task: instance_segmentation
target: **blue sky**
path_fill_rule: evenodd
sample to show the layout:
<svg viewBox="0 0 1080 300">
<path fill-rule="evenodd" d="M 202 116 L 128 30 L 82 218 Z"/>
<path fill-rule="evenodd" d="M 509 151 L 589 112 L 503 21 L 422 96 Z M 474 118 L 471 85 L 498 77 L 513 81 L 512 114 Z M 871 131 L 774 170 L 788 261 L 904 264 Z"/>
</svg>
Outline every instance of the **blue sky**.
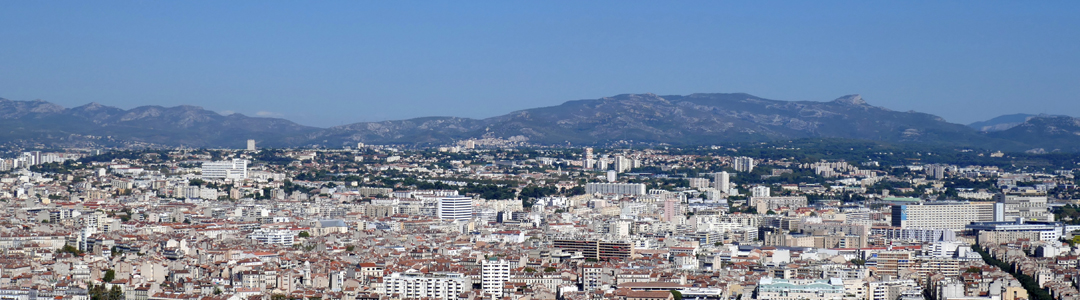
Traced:
<svg viewBox="0 0 1080 300">
<path fill-rule="evenodd" d="M 968 123 L 1015 112 L 1080 115 L 1080 1 L 1001 2 L 883 1 L 741 1 L 614 1 L 456 1 L 434 2 L 406 1 L 0 1 L 0 97 L 17 100 L 41 99 L 71 107 L 93 102 L 125 108 L 147 105 L 198 105 L 215 111 L 284 117 L 306 125 L 331 126 L 357 122 L 429 116 L 491 117 L 515 110 L 627 93 L 686 94 L 702 92 L 744 92 L 771 99 L 825 101 L 858 92 L 871 104 L 902 111 L 913 110 L 936 114 L 953 122 Z"/>
</svg>

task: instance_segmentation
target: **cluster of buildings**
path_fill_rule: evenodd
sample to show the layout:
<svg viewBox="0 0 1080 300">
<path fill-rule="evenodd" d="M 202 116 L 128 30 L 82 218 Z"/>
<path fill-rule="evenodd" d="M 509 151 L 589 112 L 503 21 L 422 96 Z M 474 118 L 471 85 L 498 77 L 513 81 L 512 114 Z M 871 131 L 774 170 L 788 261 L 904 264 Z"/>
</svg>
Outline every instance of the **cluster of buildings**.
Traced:
<svg viewBox="0 0 1080 300">
<path fill-rule="evenodd" d="M 1033 299 L 1045 292 L 1055 299 L 1078 299 L 1077 249 L 1070 242 L 1080 229 L 1072 220 L 1057 220 L 1054 208 L 1076 203 L 1069 199 L 1056 199 L 1027 184 L 1038 181 L 1046 191 L 1070 187 L 1071 173 L 1021 174 L 980 166 L 917 165 L 888 168 L 863 163 L 864 171 L 846 162 L 775 161 L 739 156 L 666 154 L 663 150 L 595 149 L 526 151 L 484 148 L 480 145 L 503 142 L 474 140 L 432 151 L 365 145 L 352 149 L 258 151 L 251 142 L 248 150 L 181 150 L 129 159 L 99 160 L 87 153 L 63 170 L 46 172 L 18 165 L 0 176 L 0 299 L 150 300 L 331 299 L 685 299 L 1006 300 Z M 947 198 L 950 178 L 993 183 L 989 200 Z M 816 181 L 775 183 L 749 174 L 772 174 L 811 169 Z M 1030 277 L 1042 292 L 1028 290 Z M 903 187 L 882 191 L 880 183 Z"/>
</svg>

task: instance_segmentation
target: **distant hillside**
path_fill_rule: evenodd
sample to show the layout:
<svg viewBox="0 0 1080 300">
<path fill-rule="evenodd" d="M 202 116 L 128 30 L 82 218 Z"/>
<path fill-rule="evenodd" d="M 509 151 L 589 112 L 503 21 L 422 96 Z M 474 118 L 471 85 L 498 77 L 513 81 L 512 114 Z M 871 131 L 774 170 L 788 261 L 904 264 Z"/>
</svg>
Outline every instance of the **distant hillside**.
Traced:
<svg viewBox="0 0 1080 300">
<path fill-rule="evenodd" d="M 895 142 L 945 143 L 958 146 L 980 147 L 994 144 L 1016 149 L 1025 148 L 1022 144 L 995 140 L 963 125 L 949 123 L 934 115 L 914 112 L 899 112 L 869 105 L 858 95 L 845 96 L 830 102 L 798 101 L 794 102 L 765 99 L 747 94 L 694 94 L 686 96 L 660 96 L 652 94 L 631 94 L 592 100 L 569 101 L 561 105 L 517 111 L 506 115 L 481 120 L 454 118 L 429 118 L 387 122 L 359 123 L 331 128 L 316 135 L 317 139 L 338 140 L 344 143 L 358 142 L 377 143 L 446 143 L 456 139 L 485 136 L 498 137 L 525 136 L 533 143 L 548 144 L 602 144 L 618 141 L 679 144 L 714 144 L 730 142 L 761 141 L 815 137 L 845 138 Z"/>
<path fill-rule="evenodd" d="M 1024 116 L 1020 123 L 1011 125 L 1023 115 L 1005 116 L 967 126 L 949 123 L 934 115 L 916 112 L 900 112 L 870 105 L 858 95 L 845 96 L 829 102 L 769 100 L 746 93 L 677 95 L 629 94 L 598 99 L 569 101 L 560 105 L 522 110 L 486 119 L 447 117 L 430 117 L 390 121 L 357 123 L 323 129 L 299 125 L 285 119 L 248 117 L 238 113 L 226 116 L 194 106 L 163 107 L 147 106 L 126 110 L 94 103 L 74 108 L 66 108 L 44 101 L 14 101 L 0 98 L 0 141 L 1 145 L 28 147 L 95 146 L 117 147 L 174 146 L 242 148 L 246 139 L 256 139 L 261 147 L 299 147 L 317 145 L 335 147 L 363 142 L 369 144 L 440 145 L 471 138 L 497 137 L 501 138 L 522 137 L 534 144 L 559 145 L 606 145 L 619 142 L 683 145 L 699 145 L 818 138 L 835 138 L 1018 151 L 1040 148 L 1050 151 L 1080 151 L 1080 128 L 1072 117 Z M 983 131 L 986 126 L 1005 129 Z"/>
<path fill-rule="evenodd" d="M 300 144 L 307 141 L 306 135 L 321 129 L 303 126 L 284 119 L 248 117 L 238 113 L 226 116 L 194 106 L 161 107 L 157 106 L 144 106 L 126 110 L 93 103 L 69 109 L 44 101 L 14 101 L 0 98 L 0 142 L 7 144 L 54 146 L 94 146 L 117 147 L 137 145 L 149 145 L 203 147 L 224 147 L 239 148 L 244 146 L 245 140 L 251 138 L 265 144 L 278 145 Z"/>
<path fill-rule="evenodd" d="M 990 137 L 1022 143 L 1031 148 L 1040 148 L 1046 151 L 1080 152 L 1080 119 L 1067 116 L 1060 116 L 1040 115 L 1027 118 L 1025 122 L 1004 130 L 986 133 Z"/>
<path fill-rule="evenodd" d="M 968 126 L 979 131 L 988 132 L 1006 130 L 1027 121 L 1027 119 L 1036 115 L 1019 113 L 1021 114 L 1012 114 L 1000 116 L 986 121 L 982 121 L 969 124 Z"/>
</svg>

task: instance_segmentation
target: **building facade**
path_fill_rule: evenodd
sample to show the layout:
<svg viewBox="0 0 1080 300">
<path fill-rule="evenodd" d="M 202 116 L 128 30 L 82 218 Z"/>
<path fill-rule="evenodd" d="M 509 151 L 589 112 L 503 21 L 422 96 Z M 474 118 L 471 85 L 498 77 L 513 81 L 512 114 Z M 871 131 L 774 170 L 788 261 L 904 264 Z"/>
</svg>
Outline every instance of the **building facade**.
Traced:
<svg viewBox="0 0 1080 300">
<path fill-rule="evenodd" d="M 247 178 L 247 168 L 248 160 L 235 159 L 230 161 L 210 162 L 206 162 L 202 164 L 202 177 L 205 179 L 223 179 L 242 180 Z"/>
<path fill-rule="evenodd" d="M 462 197 L 443 197 L 438 199 L 437 206 L 437 217 L 441 219 L 460 220 L 467 220 L 472 218 L 473 214 L 473 199 L 469 197 Z"/>
<path fill-rule="evenodd" d="M 995 206 L 993 202 L 946 202 L 942 203 L 921 203 L 914 205 L 893 205 L 892 210 L 892 226 L 906 229 L 910 228 L 933 229 L 947 229 L 955 231 L 964 230 L 966 225 L 976 222 L 989 222 L 994 220 Z"/>
</svg>

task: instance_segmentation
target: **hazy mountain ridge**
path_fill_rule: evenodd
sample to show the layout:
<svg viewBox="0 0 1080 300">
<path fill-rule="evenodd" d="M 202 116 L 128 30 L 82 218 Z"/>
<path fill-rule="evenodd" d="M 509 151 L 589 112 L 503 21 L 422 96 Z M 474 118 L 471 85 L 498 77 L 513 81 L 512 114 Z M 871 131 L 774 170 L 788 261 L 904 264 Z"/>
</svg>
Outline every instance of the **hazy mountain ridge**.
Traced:
<svg viewBox="0 0 1080 300">
<path fill-rule="evenodd" d="M 1039 115 L 1030 117 L 1025 122 L 1004 130 L 986 133 L 987 135 L 998 139 L 1015 141 L 1029 145 L 1038 146 L 1033 148 L 1041 148 L 1047 151 L 1060 151 L 1075 152 L 1080 151 L 1080 119 L 1067 116 Z"/>
<path fill-rule="evenodd" d="M 93 103 L 69 109 L 43 101 L 16 101 L 0 98 L 0 123 L 9 132 L 0 132 L 0 142 L 9 143 L 37 144 L 45 146 L 97 145 L 104 146 L 122 146 L 128 144 L 154 144 L 166 146 L 217 147 L 241 147 L 247 138 L 253 138 L 270 143 L 299 144 L 307 140 L 304 135 L 321 129 L 303 126 L 284 119 L 249 117 L 239 114 L 225 116 L 194 106 L 163 107 L 159 106 L 142 106 L 127 110 Z"/>
<path fill-rule="evenodd" d="M 694 145 L 810 138 L 843 138 L 899 143 L 915 143 L 1009 150 L 1044 148 L 1048 150 L 1080 151 L 1080 121 L 1071 117 L 1041 116 L 1026 117 L 1025 122 L 1000 131 L 982 132 L 967 125 L 949 123 L 937 116 L 918 112 L 899 112 L 871 105 L 858 95 L 848 95 L 829 102 L 770 100 L 742 93 L 684 95 L 627 94 L 597 99 L 568 101 L 560 105 L 521 110 L 490 118 L 429 117 L 377 122 L 364 122 L 326 128 L 307 127 L 279 118 L 250 117 L 239 114 L 223 115 L 194 106 L 142 106 L 127 110 L 94 103 L 68 109 L 45 101 L 14 101 L 0 98 L 0 129 L 0 143 L 47 146 L 93 145 L 106 146 L 143 145 L 240 148 L 246 139 L 255 139 L 264 147 L 294 147 L 318 145 L 335 147 L 360 142 L 376 144 L 438 145 L 471 138 L 525 136 L 531 143 L 554 145 L 602 145 L 618 141 Z"/>
<path fill-rule="evenodd" d="M 1009 129 L 1018 125 L 1022 124 L 1032 117 L 1037 115 L 1018 113 L 1020 114 L 1012 114 L 999 116 L 989 120 L 976 122 L 969 124 L 968 126 L 980 131 L 987 132 L 1000 131 Z"/>
</svg>

